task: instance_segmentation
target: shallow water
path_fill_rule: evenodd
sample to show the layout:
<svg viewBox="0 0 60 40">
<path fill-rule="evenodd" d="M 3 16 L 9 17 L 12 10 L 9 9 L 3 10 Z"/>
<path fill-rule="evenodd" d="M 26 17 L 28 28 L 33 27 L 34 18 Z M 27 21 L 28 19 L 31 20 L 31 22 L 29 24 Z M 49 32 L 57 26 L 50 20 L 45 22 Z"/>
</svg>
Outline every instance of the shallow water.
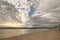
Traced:
<svg viewBox="0 0 60 40">
<path fill-rule="evenodd" d="M 32 33 L 38 31 L 47 30 L 45 29 L 0 29 L 0 38 L 3 38 L 16 36 L 25 34 Z"/>
</svg>

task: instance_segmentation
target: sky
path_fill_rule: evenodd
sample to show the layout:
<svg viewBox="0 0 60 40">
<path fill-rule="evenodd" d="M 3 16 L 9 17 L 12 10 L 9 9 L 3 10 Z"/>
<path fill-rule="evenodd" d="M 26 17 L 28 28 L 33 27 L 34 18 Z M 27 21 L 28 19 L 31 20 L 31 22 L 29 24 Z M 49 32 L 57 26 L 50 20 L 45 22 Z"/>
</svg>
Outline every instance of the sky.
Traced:
<svg viewBox="0 0 60 40">
<path fill-rule="evenodd" d="M 22 1 L 20 0 L 20 1 L 18 0 L 18 1 L 15 0 L 8 0 L 9 3 L 13 4 L 13 5 L 17 6 L 17 3 L 21 3 L 20 7 L 18 7 L 19 9 L 18 9 L 20 12 L 19 16 L 17 16 L 17 19 L 20 20 L 20 18 L 19 17 L 22 17 L 23 22 L 30 22 L 30 24 L 29 25 L 32 24 L 34 27 L 48 27 L 49 26 L 51 27 L 51 26 L 55 26 L 57 25 L 60 24 L 60 14 L 59 13 L 60 13 L 60 5 L 59 4 L 60 4 L 60 1 L 58 0 L 57 2 L 56 0 L 49 0 L 47 1 L 47 0 L 41 0 L 41 1 L 40 0 L 29 0 L 27 1 L 27 0 L 24 0 L 24 1 L 23 0 Z M 13 19 L 17 21 L 16 19 Z M 30 19 L 28 20 L 28 19 Z M 19 2 L 18 2 L 19 1 Z M 16 15 L 16 14 L 15 14 Z M 22 14 L 23 14 L 23 15 Z M 14 15 L 13 15 L 14 16 Z M 22 15 L 22 16 L 21 16 Z M 28 16 L 27 16 L 28 15 Z M 14 18 L 14 17 L 13 17 Z M 19 22 L 19 21 L 18 22 Z"/>
<path fill-rule="evenodd" d="M 39 11 L 41 12 L 39 13 L 43 15 L 41 15 L 37 14 L 39 15 L 34 15 L 31 19 L 33 26 L 38 27 L 53 27 L 59 24 L 60 24 L 60 4 L 59 6 L 60 2 L 59 0 L 58 1 L 54 0 L 47 0 L 49 1 L 45 0 L 41 0 L 40 3 L 41 5 L 37 7 L 39 8 L 35 10 Z M 37 13 L 36 11 L 35 13 Z M 39 9 L 40 9 L 41 10 L 39 10 Z"/>
</svg>

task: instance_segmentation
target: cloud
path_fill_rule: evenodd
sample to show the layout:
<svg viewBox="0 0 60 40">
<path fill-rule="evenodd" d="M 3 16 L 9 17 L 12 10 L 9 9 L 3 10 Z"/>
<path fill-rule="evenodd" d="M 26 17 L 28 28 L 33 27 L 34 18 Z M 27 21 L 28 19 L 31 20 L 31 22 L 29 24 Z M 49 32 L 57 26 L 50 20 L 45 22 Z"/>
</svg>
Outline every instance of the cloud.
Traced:
<svg viewBox="0 0 60 40">
<path fill-rule="evenodd" d="M 56 19 L 52 18 L 54 19 L 51 18 L 41 17 L 37 15 L 33 17 L 30 19 L 30 20 L 33 26 L 36 27 L 52 27 L 58 25 L 60 22 L 60 20 Z"/>
<path fill-rule="evenodd" d="M 41 4 L 42 6 L 40 7 L 39 5 L 38 8 L 36 9 L 35 14 L 30 18 L 30 20 L 32 24 L 34 27 L 52 27 L 57 25 L 60 24 L 60 5 L 59 4 L 60 2 L 59 1 L 55 2 L 56 0 L 55 1 L 53 0 L 53 1 L 46 1 L 46 0 L 44 1 L 45 5 L 43 4 L 43 1 L 41 0 Z M 49 5 L 51 3 L 52 5 Z M 42 7 L 45 9 L 42 9 Z M 39 12 L 36 11 L 39 11 Z M 51 3 L 52 2 L 52 3 Z M 56 3 L 57 3 L 57 4 Z M 56 4 L 56 5 L 55 5 Z M 40 12 L 40 13 L 39 13 Z"/>
<path fill-rule="evenodd" d="M 1 1 L 0 4 L 0 11 L 1 9 L 0 14 L 0 22 L 3 21 L 3 22 L 6 21 L 4 22 L 8 21 L 12 22 L 12 21 L 17 22 L 19 22 L 17 21 L 22 22 L 17 19 L 19 18 L 15 18 L 17 17 L 19 13 L 17 9 L 16 9 L 14 5 L 11 4 L 6 1 Z"/>
</svg>

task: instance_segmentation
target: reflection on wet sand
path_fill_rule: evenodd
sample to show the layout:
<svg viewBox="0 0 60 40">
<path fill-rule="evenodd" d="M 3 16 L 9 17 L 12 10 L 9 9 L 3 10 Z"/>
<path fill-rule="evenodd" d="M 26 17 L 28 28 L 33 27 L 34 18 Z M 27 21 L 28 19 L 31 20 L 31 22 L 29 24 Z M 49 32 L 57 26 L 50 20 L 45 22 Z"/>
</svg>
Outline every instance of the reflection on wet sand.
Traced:
<svg viewBox="0 0 60 40">
<path fill-rule="evenodd" d="M 0 38 L 5 38 L 10 37 L 17 36 L 25 34 L 32 33 L 38 31 L 47 30 L 45 29 L 0 29 Z"/>
</svg>

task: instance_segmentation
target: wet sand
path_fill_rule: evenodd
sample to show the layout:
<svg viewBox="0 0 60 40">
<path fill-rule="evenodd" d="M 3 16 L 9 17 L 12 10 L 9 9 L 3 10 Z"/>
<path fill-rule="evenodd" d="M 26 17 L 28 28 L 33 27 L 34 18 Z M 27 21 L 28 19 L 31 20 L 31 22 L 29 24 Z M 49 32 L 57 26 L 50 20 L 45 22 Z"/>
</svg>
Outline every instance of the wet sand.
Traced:
<svg viewBox="0 0 60 40">
<path fill-rule="evenodd" d="M 22 35 L 35 32 L 40 31 L 47 30 L 45 29 L 0 29 L 0 38 L 6 38 L 16 36 Z"/>
<path fill-rule="evenodd" d="M 1 39 L 0 40 L 60 40 L 60 29 L 52 29 L 50 30 L 40 31 L 28 34 L 21 35 L 12 37 L 7 38 L 3 38 Z"/>
</svg>

